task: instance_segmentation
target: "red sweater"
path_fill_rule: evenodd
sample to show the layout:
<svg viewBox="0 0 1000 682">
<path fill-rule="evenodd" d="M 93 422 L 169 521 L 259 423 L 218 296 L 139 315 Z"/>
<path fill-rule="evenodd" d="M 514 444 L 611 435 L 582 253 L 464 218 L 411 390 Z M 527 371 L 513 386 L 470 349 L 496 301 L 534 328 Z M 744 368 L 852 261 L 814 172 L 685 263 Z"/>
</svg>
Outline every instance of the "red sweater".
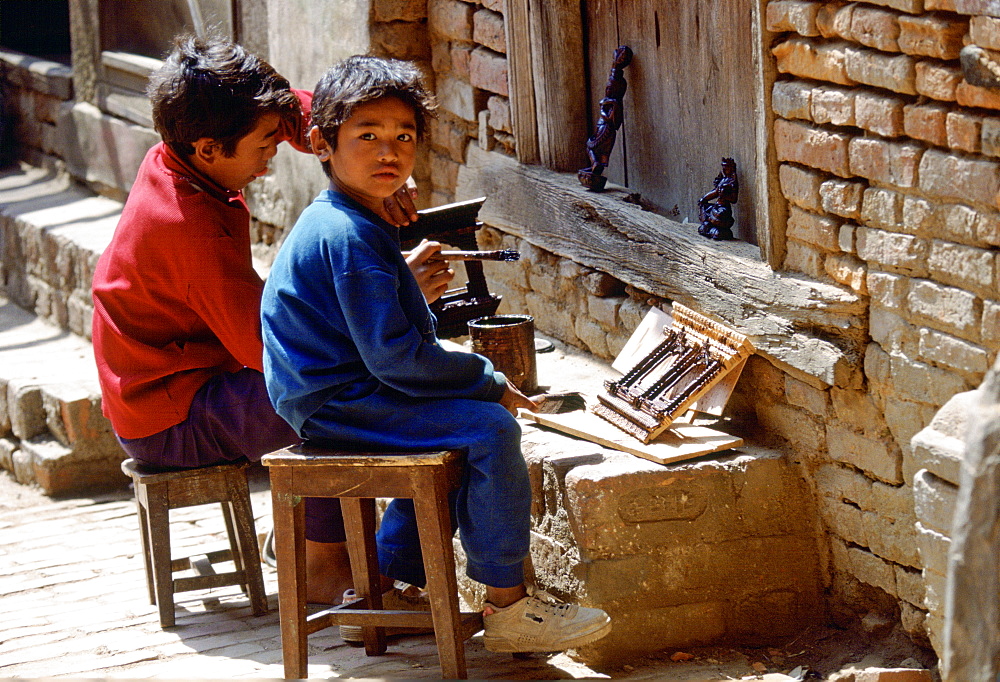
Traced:
<svg viewBox="0 0 1000 682">
<path fill-rule="evenodd" d="M 263 283 L 252 266 L 248 210 L 242 194 L 224 189 L 199 173 L 161 142 L 150 149 L 141 165 L 113 237 L 99 259 L 92 285 L 94 306 L 93 344 L 103 396 L 103 411 L 120 437 L 137 438 L 151 435 L 186 420 L 195 393 L 213 376 L 247 367 L 262 371 L 262 347 L 259 312 Z M 301 121 L 278 134 L 304 152 L 311 94 L 298 92 L 306 113 Z"/>
</svg>

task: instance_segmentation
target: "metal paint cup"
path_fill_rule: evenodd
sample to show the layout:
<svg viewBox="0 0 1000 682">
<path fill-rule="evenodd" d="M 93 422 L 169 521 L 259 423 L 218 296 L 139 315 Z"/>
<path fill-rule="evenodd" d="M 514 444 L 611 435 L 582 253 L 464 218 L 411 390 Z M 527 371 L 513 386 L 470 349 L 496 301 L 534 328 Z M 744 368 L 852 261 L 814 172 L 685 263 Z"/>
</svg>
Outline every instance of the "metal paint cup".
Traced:
<svg viewBox="0 0 1000 682">
<path fill-rule="evenodd" d="M 534 321 L 532 316 L 512 314 L 481 317 L 467 322 L 473 351 L 486 357 L 492 361 L 495 368 L 503 373 L 521 392 L 530 395 L 537 390 L 537 375 L 534 340 Z"/>
</svg>

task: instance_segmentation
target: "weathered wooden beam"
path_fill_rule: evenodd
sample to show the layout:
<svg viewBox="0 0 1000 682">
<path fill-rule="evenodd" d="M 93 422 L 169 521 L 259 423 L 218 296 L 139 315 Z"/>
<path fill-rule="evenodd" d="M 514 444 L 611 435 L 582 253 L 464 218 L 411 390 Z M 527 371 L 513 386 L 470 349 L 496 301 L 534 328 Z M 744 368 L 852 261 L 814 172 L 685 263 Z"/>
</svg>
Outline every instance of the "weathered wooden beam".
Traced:
<svg viewBox="0 0 1000 682">
<path fill-rule="evenodd" d="M 75 99 L 97 105 L 97 84 L 100 65 L 100 57 L 101 47 L 100 42 L 99 11 L 98 0 L 70 0 L 69 5 L 72 59 Z"/>
<path fill-rule="evenodd" d="M 761 259 L 759 247 L 741 241 L 710 243 L 697 235 L 695 224 L 681 224 L 630 203 L 626 192 L 616 188 L 600 194 L 585 191 L 574 175 L 521 164 L 501 154 L 481 151 L 472 145 L 466 166 L 460 169 L 457 197 L 487 196 L 479 219 L 555 254 L 607 273 L 641 290 L 676 301 L 719 320 L 751 338 L 757 349 L 816 385 L 860 386 L 860 368 L 868 335 L 865 303 L 851 290 L 794 273 L 777 272 Z"/>
</svg>

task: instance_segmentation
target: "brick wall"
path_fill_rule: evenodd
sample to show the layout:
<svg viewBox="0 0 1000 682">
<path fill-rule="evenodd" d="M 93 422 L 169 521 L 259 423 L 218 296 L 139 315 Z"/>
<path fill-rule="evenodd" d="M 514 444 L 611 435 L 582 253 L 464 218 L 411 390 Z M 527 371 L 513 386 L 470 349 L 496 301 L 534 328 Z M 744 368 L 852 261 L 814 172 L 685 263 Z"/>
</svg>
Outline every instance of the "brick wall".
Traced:
<svg viewBox="0 0 1000 682">
<path fill-rule="evenodd" d="M 767 4 L 766 26 L 776 34 L 772 51 L 779 75 L 771 94 L 776 117 L 773 133 L 781 191 L 789 206 L 785 268 L 846 286 L 869 298 L 869 343 L 863 360 L 867 390 L 851 397 L 851 405 L 835 389 L 827 392 L 835 410 L 826 412 L 825 452 L 815 472 L 823 520 L 833 537 L 834 582 L 845 574 L 897 598 L 905 625 L 917 630 L 925 609 L 926 558 L 917 553 L 911 485 L 922 464 L 909 441 L 953 395 L 978 385 L 998 347 L 998 278 L 1000 151 L 993 137 L 1000 128 L 1000 91 L 972 85 L 964 79 L 959 51 L 970 42 L 989 49 L 1000 46 L 1000 19 L 978 14 L 990 4 L 960 0 L 890 0 L 852 3 L 773 0 Z"/>
<path fill-rule="evenodd" d="M 436 91 L 440 105 L 438 118 L 431 125 L 430 171 L 433 188 L 432 204 L 439 205 L 453 200 L 459 165 L 465 161 L 466 147 L 474 139 L 487 149 L 498 147 L 509 152 L 513 151 L 508 93 L 506 42 L 502 12 L 503 0 L 487 0 L 480 2 L 465 2 L 461 0 L 428 0 L 427 8 L 432 68 L 436 78 Z"/>
<path fill-rule="evenodd" d="M 913 481 L 923 464 L 909 443 L 953 395 L 977 386 L 1000 346 L 1000 201 L 1000 92 L 966 82 L 958 54 L 966 43 L 1000 51 L 1000 5 L 971 0 L 872 0 L 868 2 L 771 0 L 764 11 L 778 75 L 770 94 L 775 120 L 772 135 L 781 194 L 788 205 L 786 271 L 848 288 L 869 303 L 868 344 L 855 362 L 865 379 L 861 389 L 832 386 L 755 357 L 732 405 L 753 415 L 761 439 L 778 438 L 801 464 L 819 500 L 821 523 L 831 537 L 827 583 L 834 601 L 833 615 L 848 620 L 871 611 L 894 611 L 915 639 L 926 640 L 929 596 L 915 528 Z M 433 62 L 443 114 L 434 129 L 432 160 L 435 204 L 450 200 L 455 175 L 470 142 L 504 153 L 512 153 L 500 2 L 428 1 Z M 540 329 L 606 358 L 614 357 L 647 305 L 648 296 L 606 274 L 558 257 L 490 227 L 480 234 L 484 248 L 513 247 L 523 252 L 519 265 L 491 265 L 487 274 L 492 289 L 504 295 L 503 309 L 531 312 Z"/>
<path fill-rule="evenodd" d="M 27 160 L 36 166 L 59 167 L 64 154 L 60 146 L 60 136 L 57 127 L 66 103 L 73 98 L 72 68 L 62 64 L 50 62 L 9 50 L 0 50 L 0 80 L 3 84 L 2 107 L 0 117 L 4 118 L 4 127 L 10 137 L 2 140 L 4 144 L 17 144 L 17 150 L 4 149 L 4 161 L 13 161 L 12 155 Z"/>
</svg>

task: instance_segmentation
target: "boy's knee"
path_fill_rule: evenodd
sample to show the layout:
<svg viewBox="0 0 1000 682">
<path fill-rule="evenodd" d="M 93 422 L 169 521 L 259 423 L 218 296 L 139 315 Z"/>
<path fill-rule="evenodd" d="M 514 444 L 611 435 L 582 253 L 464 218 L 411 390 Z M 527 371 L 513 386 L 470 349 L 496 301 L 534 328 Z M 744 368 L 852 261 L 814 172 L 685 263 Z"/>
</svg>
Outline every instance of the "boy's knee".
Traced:
<svg viewBox="0 0 1000 682">
<path fill-rule="evenodd" d="M 517 420 L 508 410 L 497 403 L 486 403 L 489 407 L 487 411 L 489 416 L 488 420 L 483 418 L 482 422 L 494 436 L 497 440 L 506 443 L 520 443 L 521 436 L 522 432 L 520 424 Z"/>
</svg>

